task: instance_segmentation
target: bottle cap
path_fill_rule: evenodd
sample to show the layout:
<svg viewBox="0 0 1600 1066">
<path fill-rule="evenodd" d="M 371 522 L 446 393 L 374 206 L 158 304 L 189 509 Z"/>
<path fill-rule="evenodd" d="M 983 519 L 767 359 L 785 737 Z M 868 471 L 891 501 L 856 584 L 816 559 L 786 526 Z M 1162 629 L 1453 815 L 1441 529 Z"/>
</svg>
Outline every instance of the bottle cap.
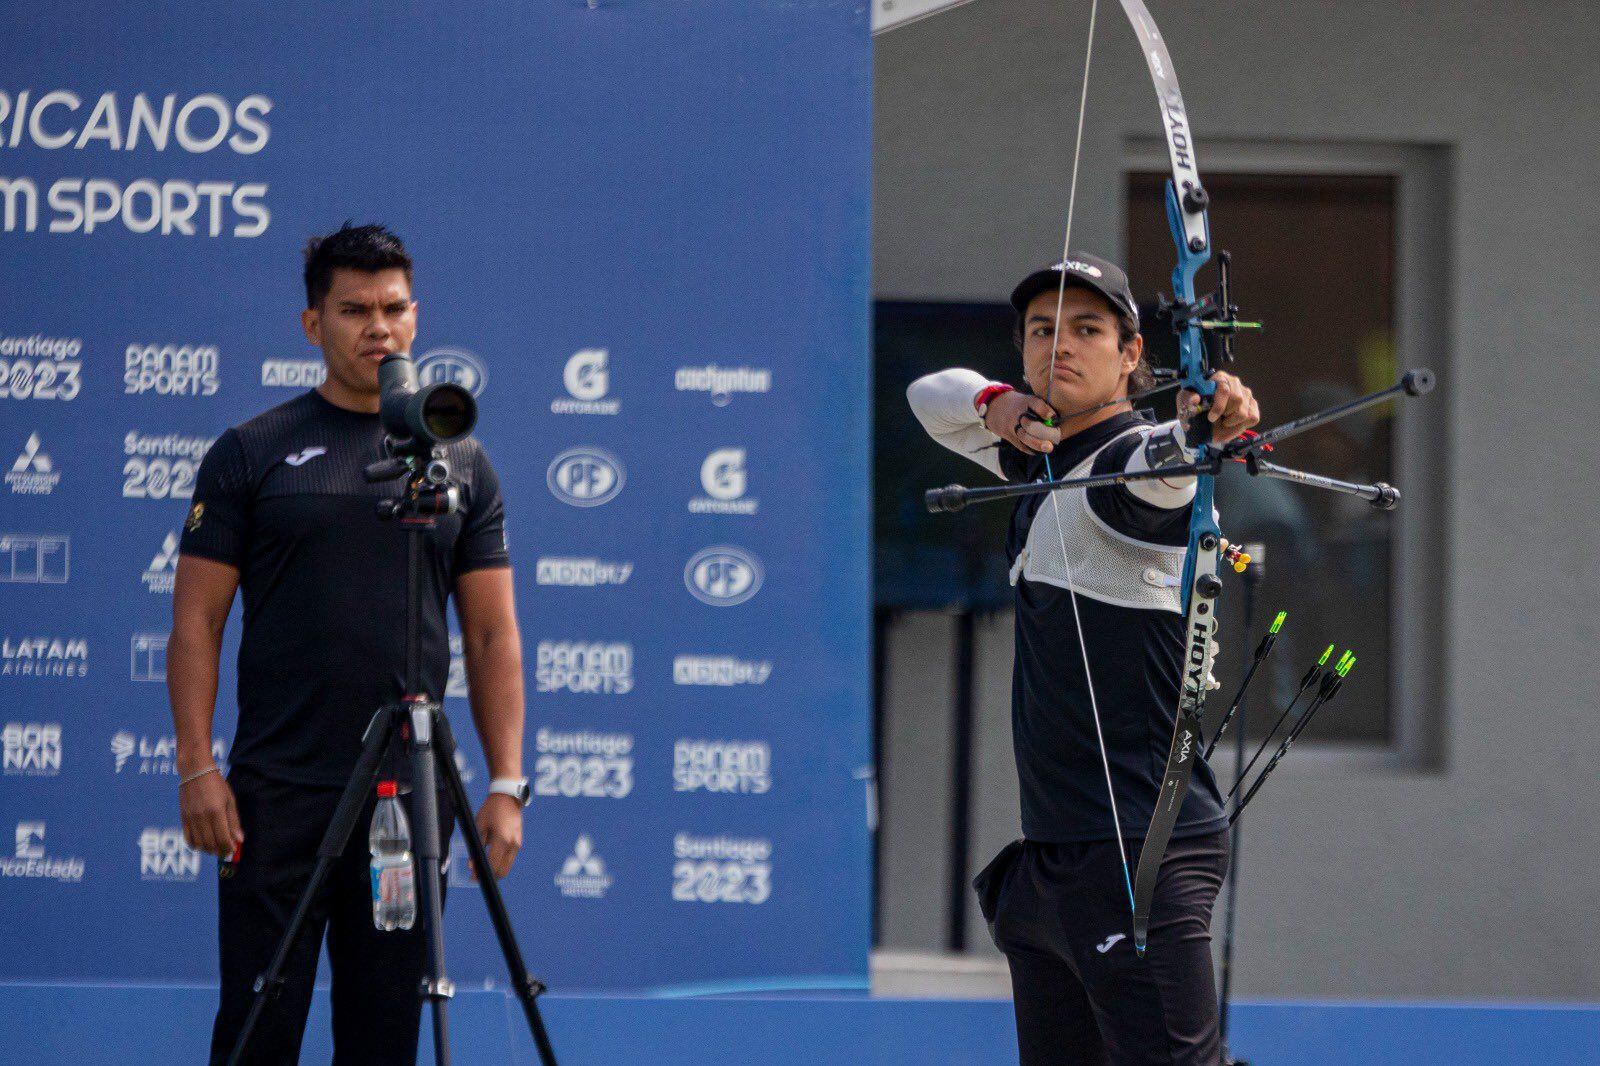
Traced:
<svg viewBox="0 0 1600 1066">
<path fill-rule="evenodd" d="M 377 788 L 377 794 L 379 798 L 392 798 L 396 796 L 397 792 L 397 785 L 396 781 L 390 780 L 379 781 Z"/>
</svg>

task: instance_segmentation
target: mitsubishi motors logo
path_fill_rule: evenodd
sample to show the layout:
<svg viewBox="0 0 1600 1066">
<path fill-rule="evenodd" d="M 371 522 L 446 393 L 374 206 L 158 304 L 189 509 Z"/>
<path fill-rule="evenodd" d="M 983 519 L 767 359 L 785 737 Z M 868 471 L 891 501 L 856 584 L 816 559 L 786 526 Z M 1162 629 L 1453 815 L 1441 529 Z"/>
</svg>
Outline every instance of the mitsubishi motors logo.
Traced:
<svg viewBox="0 0 1600 1066">
<path fill-rule="evenodd" d="M 576 840 L 572 855 L 565 860 L 560 871 L 553 880 L 564 896 L 575 898 L 602 898 L 614 880 L 606 871 L 604 862 L 594 849 L 593 842 L 587 834 L 582 834 Z"/>
<path fill-rule="evenodd" d="M 150 564 L 140 577 L 149 593 L 170 595 L 173 591 L 179 550 L 179 537 L 175 531 L 168 531 L 159 550 L 152 559 Z"/>
<path fill-rule="evenodd" d="M 50 457 L 43 452 L 41 439 L 38 432 L 30 433 L 22 450 L 5 476 L 5 481 L 12 493 L 24 495 L 51 495 L 61 476 L 55 471 Z"/>
</svg>

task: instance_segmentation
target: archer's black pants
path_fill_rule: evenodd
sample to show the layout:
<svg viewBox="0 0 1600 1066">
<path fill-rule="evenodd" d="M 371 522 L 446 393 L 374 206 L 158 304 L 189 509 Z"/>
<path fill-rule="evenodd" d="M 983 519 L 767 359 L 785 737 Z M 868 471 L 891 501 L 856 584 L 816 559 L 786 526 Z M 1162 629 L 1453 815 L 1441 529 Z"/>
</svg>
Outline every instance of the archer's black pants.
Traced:
<svg viewBox="0 0 1600 1066">
<path fill-rule="evenodd" d="M 976 882 L 998 946 L 1008 957 L 1012 980 L 1021 1066 L 1144 1066 L 1217 1066 L 1221 1061 L 1218 1003 L 1214 982 L 1210 930 L 1212 907 L 1224 880 L 1229 859 L 1227 833 L 1172 840 L 1162 865 L 1153 902 L 1148 950 L 1141 960 L 1134 951 L 1128 895 L 1115 840 L 1075 845 L 1019 841 L 1004 850 Z M 1128 858 L 1137 866 L 1137 849 Z"/>
<path fill-rule="evenodd" d="M 325 883 L 320 905 L 312 911 L 285 968 L 283 991 L 269 1003 L 251 1038 L 245 1061 L 262 1066 L 290 1066 L 297 1063 L 324 934 L 332 970 L 332 1024 L 336 1066 L 394 1066 L 415 1063 L 421 1010 L 419 987 L 427 965 L 421 913 L 411 930 L 378 931 L 373 924 L 368 838 L 374 799 L 370 798 L 343 855 Z M 230 776 L 245 837 L 241 858 L 230 876 L 219 878 L 219 940 L 221 971 L 221 1002 L 214 1026 L 211 1051 L 212 1066 L 226 1063 L 254 999 L 253 983 L 269 966 L 311 875 L 319 845 L 342 791 L 278 781 L 239 767 Z M 441 854 L 448 855 L 452 808 L 443 792 L 439 793 Z M 411 817 L 411 795 L 401 797 Z"/>
</svg>

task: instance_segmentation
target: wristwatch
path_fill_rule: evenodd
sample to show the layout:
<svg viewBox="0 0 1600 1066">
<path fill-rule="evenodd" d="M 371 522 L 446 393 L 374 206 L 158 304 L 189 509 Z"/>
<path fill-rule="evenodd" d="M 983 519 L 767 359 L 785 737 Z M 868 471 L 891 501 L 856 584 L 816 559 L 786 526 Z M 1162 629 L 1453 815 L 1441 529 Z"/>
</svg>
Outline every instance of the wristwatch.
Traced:
<svg viewBox="0 0 1600 1066">
<path fill-rule="evenodd" d="M 521 807 L 526 807 L 531 803 L 532 794 L 528 778 L 524 777 L 514 778 L 495 778 L 489 784 L 489 793 L 506 795 L 516 799 Z"/>
</svg>

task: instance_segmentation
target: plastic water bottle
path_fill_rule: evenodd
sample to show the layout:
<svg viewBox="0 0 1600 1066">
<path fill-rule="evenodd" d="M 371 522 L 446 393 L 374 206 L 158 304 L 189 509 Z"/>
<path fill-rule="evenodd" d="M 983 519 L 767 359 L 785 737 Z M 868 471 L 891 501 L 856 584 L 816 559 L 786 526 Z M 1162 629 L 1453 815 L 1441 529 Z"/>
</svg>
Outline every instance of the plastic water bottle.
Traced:
<svg viewBox="0 0 1600 1066">
<path fill-rule="evenodd" d="M 380 781 L 377 787 L 378 801 L 372 818 L 369 839 L 374 925 L 379 930 L 411 929 L 416 913 L 415 884 L 408 819 L 397 797 L 397 785 L 394 780 Z"/>
</svg>

